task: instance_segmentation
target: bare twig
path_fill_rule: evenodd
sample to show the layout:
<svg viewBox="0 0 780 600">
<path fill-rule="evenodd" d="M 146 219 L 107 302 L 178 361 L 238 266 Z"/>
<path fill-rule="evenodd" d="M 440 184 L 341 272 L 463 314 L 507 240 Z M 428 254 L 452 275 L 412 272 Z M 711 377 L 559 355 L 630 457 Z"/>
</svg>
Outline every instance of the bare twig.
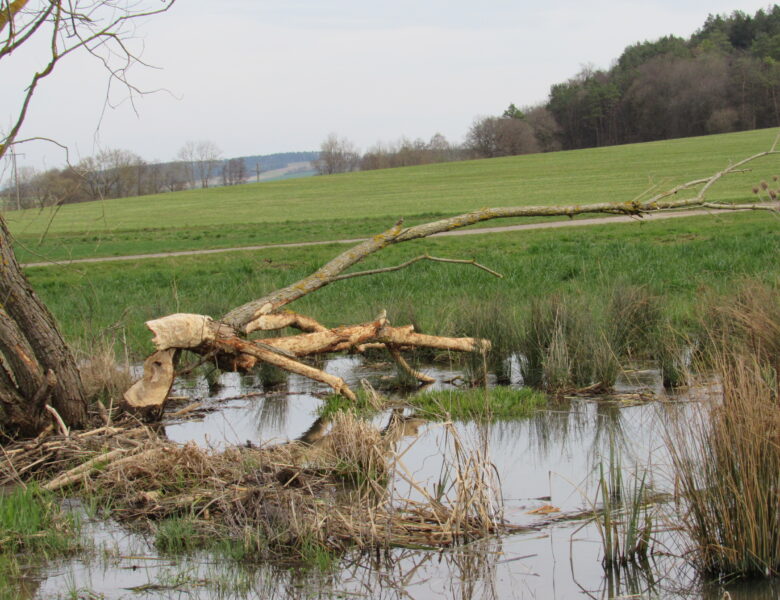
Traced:
<svg viewBox="0 0 780 600">
<path fill-rule="evenodd" d="M 473 259 L 469 260 L 461 259 L 450 259 L 431 256 L 426 253 L 411 259 L 401 264 L 395 266 L 357 272 L 336 276 L 330 281 L 334 282 L 364 276 L 386 273 L 400 270 L 422 260 L 427 260 L 444 263 L 461 264 L 471 265 L 483 270 L 499 278 L 503 278 L 503 275 L 477 262 Z"/>
</svg>

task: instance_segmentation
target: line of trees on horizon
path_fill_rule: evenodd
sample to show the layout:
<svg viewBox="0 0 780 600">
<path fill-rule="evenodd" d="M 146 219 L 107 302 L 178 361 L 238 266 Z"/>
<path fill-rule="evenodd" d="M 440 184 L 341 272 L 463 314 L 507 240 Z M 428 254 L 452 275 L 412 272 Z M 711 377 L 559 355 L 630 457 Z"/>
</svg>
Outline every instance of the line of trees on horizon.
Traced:
<svg viewBox="0 0 780 600">
<path fill-rule="evenodd" d="M 362 154 L 350 140 L 331 133 L 322 144 L 319 152 L 294 153 L 303 162 L 311 161 L 319 174 L 328 174 L 611 145 L 746 130 L 780 125 L 780 7 L 776 4 L 751 16 L 739 10 L 728 16 L 710 15 L 701 28 L 687 39 L 669 36 L 628 46 L 609 70 L 586 68 L 568 81 L 552 85 L 547 101 L 538 105 L 518 108 L 512 103 L 501 115 L 477 117 L 472 124 L 462 144 L 452 143 L 438 133 L 428 140 L 402 138 L 392 143 L 377 143 Z M 174 191 L 216 185 L 237 185 L 260 177 L 259 157 L 223 159 L 221 150 L 212 141 L 187 141 L 171 162 L 148 162 L 129 150 L 106 149 L 73 165 L 41 172 L 31 168 L 19 168 L 2 194 L 8 198 L 6 208 L 27 208 Z"/>
<path fill-rule="evenodd" d="M 602 70 L 587 67 L 568 81 L 552 85 L 547 102 L 534 106 L 518 108 L 512 103 L 502 115 L 476 118 L 462 145 L 449 144 L 439 133 L 429 141 L 400 139 L 397 143 L 375 145 L 361 156 L 350 141 L 332 134 L 323 142 L 317 168 L 321 174 L 533 153 L 650 141 L 780 126 L 780 6 L 776 5 L 751 15 L 736 10 L 730 16 L 710 15 L 700 29 L 687 39 L 671 36 L 635 44 L 626 48 L 610 69 Z"/>
<path fill-rule="evenodd" d="M 42 171 L 31 167 L 21 167 L 8 178 L 8 184 L 0 193 L 6 200 L 5 205 L 7 209 L 35 208 L 105 199 L 129 197 L 211 187 L 215 185 L 227 186 L 243 184 L 252 179 L 259 180 L 261 172 L 284 167 L 290 162 L 307 162 L 317 157 L 317 152 L 302 152 L 224 159 L 221 151 L 213 141 L 187 141 L 178 152 L 175 160 L 167 162 L 148 162 L 134 152 L 123 149 L 103 149 L 96 154 L 61 168 L 53 168 Z"/>
</svg>

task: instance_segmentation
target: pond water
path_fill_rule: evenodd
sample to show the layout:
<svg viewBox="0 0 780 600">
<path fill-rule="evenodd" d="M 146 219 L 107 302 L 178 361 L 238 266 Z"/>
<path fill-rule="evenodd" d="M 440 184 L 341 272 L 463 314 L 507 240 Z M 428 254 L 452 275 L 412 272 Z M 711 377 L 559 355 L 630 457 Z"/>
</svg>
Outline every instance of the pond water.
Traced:
<svg viewBox="0 0 780 600">
<path fill-rule="evenodd" d="M 601 543 L 596 526 L 582 518 L 562 518 L 593 509 L 599 466 L 618 456 L 626 479 L 645 472 L 650 489 L 660 493 L 670 488 L 662 422 L 687 417 L 699 406 L 688 397 L 665 397 L 657 372 L 646 370 L 623 375 L 616 389 L 622 392 L 651 391 L 657 401 L 569 399 L 528 419 L 481 425 L 463 422 L 455 424 L 459 436 L 468 443 L 487 448 L 500 480 L 506 519 L 513 524 L 531 526 L 528 532 L 493 538 L 442 552 L 400 549 L 381 554 L 348 555 L 328 574 L 262 566 L 249 567 L 224 562 L 206 554 L 180 558 L 160 557 L 148 540 L 107 521 L 88 522 L 86 534 L 95 540 L 96 552 L 33 569 L 24 598 L 206 598 L 404 598 L 408 599 L 469 598 L 567 599 L 572 598 L 686 598 L 763 600 L 780 598 L 780 588 L 771 584 L 748 586 L 702 586 L 678 555 L 678 537 L 671 532 L 658 533 L 653 560 L 646 566 L 622 569 L 607 576 L 601 565 Z M 173 393 L 219 408 L 197 419 L 168 425 L 165 432 L 171 440 L 218 448 L 228 444 L 256 444 L 291 440 L 303 434 L 313 423 L 326 390 L 311 381 L 293 376 L 280 388 L 264 391 L 256 378 L 223 373 L 216 385 L 198 377 L 179 383 Z M 429 489 L 439 479 L 449 439 L 446 426 L 426 421 L 414 434 L 402 439 L 397 448 L 405 469 Z M 383 375 L 354 359 L 328 361 L 324 368 L 354 384 L 365 377 L 375 380 Z M 659 527 L 673 507 L 661 504 L 654 508 Z M 398 492 L 412 496 L 417 493 L 396 480 Z M 455 373 L 440 371 L 434 374 L 441 380 L 451 379 Z M 557 511 L 547 515 L 531 512 L 551 506 Z M 374 418 L 380 427 L 388 420 L 388 414 Z M 514 363 L 514 385 L 520 384 Z"/>
</svg>

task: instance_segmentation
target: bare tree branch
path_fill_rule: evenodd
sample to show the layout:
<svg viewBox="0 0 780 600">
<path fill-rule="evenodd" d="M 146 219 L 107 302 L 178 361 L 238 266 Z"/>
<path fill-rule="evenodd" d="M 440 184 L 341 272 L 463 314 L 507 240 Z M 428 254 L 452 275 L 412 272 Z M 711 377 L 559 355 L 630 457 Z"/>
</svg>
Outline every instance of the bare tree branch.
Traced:
<svg viewBox="0 0 780 600">
<path fill-rule="evenodd" d="M 431 256 L 427 254 L 423 254 L 396 266 L 380 268 L 376 269 L 350 273 L 333 277 L 331 282 L 340 281 L 353 278 L 391 272 L 397 271 L 423 260 L 429 260 L 435 262 L 471 265 L 483 270 L 498 278 L 503 278 L 503 275 L 473 260 L 457 259 L 450 259 Z"/>
<path fill-rule="evenodd" d="M 99 59 L 109 72 L 109 88 L 112 81 L 117 80 L 130 91 L 131 96 L 135 93 L 143 93 L 127 79 L 127 69 L 133 64 L 144 64 L 139 55 L 130 49 L 125 42 L 131 32 L 125 27 L 132 21 L 168 11 L 176 0 L 163 0 L 163 7 L 143 10 L 141 2 L 118 3 L 112 0 L 102 0 L 86 2 L 82 0 L 50 0 L 43 9 L 28 12 L 31 16 L 17 28 L 16 19 L 27 15 L 23 9 L 27 0 L 18 0 L 3 5 L 4 10 L 0 11 L 0 33 L 8 26 L 8 31 L 0 48 L 0 60 L 7 60 L 11 58 L 13 51 L 29 41 L 36 33 L 49 28 L 49 57 L 35 73 L 25 91 L 14 121 L 8 133 L 0 137 L 0 159 L 6 154 L 9 148 L 16 140 L 28 113 L 29 106 L 41 80 L 51 74 L 59 62 L 71 53 L 83 49 Z M 119 66 L 114 66 L 118 58 L 120 62 Z"/>
</svg>

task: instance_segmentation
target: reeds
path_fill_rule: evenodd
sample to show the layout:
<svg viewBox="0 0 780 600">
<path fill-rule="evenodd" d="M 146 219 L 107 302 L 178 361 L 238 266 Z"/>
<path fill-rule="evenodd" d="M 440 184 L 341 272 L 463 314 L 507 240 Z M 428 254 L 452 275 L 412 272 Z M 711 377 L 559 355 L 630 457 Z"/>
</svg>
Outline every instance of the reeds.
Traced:
<svg viewBox="0 0 780 600">
<path fill-rule="evenodd" d="M 631 483 L 623 482 L 622 467 L 618 458 L 616 462 L 611 462 L 606 474 L 603 463 L 599 465 L 598 495 L 600 503 L 593 520 L 596 525 L 602 542 L 603 555 L 602 564 L 608 570 L 647 560 L 648 550 L 652 533 L 653 521 L 648 505 L 645 473 L 635 475 Z"/>
<path fill-rule="evenodd" d="M 592 386 L 607 389 L 612 387 L 619 371 L 618 358 L 613 347 L 613 338 L 596 306 L 589 304 L 587 300 L 570 296 L 554 296 L 532 302 L 524 327 L 520 350 L 526 359 L 520 364 L 525 384 L 557 393 Z"/>
<path fill-rule="evenodd" d="M 714 367 L 721 389 L 690 418 L 668 424 L 667 438 L 679 494 L 679 521 L 690 540 L 690 558 L 700 571 L 710 576 L 766 576 L 780 574 L 780 407 L 778 403 L 778 361 L 780 346 L 780 309 L 777 292 L 763 286 L 752 285 L 745 288 L 732 304 L 719 308 L 717 319 L 710 318 L 705 328 L 707 364 Z"/>
</svg>

